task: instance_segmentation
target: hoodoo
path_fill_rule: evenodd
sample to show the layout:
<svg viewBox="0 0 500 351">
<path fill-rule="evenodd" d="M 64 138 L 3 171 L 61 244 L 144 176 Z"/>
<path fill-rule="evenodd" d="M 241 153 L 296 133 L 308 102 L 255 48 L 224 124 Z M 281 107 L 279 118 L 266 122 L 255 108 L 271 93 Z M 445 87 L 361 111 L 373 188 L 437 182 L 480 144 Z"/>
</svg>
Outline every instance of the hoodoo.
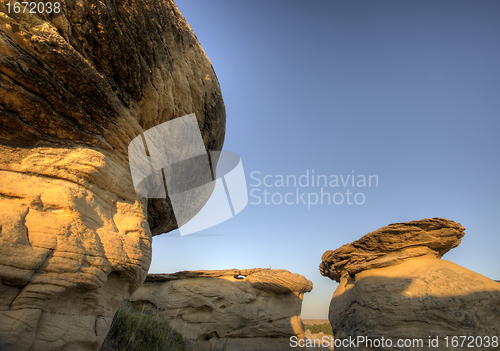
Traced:
<svg viewBox="0 0 500 351">
<path fill-rule="evenodd" d="M 355 339 L 364 341 L 356 345 L 355 350 L 381 350 L 390 349 L 413 350 L 427 350 L 435 348 L 442 350 L 457 350 L 456 343 L 452 342 L 451 336 L 462 336 L 494 347 L 493 337 L 500 334 L 500 284 L 479 274 L 448 261 L 440 259 L 446 252 L 459 245 L 465 229 L 458 223 L 443 218 L 433 218 L 409 222 L 392 224 L 367 234 L 357 241 L 323 253 L 320 273 L 340 283 L 332 298 L 329 310 L 329 318 L 336 340 Z M 334 350 L 353 350 L 340 344 Z M 481 336 L 481 340 L 475 340 L 476 336 Z"/>
<path fill-rule="evenodd" d="M 218 81 L 210 62 L 188 24 L 172 1 L 59 0 L 60 11 L 29 13 L 10 11 L 4 1 L 0 3 L 0 288 L 0 347 L 18 351 L 97 350 L 107 334 L 115 311 L 145 280 L 150 263 L 152 236 L 175 229 L 177 224 L 168 199 L 146 199 L 137 194 L 132 181 L 127 148 L 131 141 L 148 129 L 181 116 L 195 113 L 206 151 L 221 150 L 225 131 L 225 110 Z M 202 205 L 210 194 L 192 200 Z"/>
</svg>

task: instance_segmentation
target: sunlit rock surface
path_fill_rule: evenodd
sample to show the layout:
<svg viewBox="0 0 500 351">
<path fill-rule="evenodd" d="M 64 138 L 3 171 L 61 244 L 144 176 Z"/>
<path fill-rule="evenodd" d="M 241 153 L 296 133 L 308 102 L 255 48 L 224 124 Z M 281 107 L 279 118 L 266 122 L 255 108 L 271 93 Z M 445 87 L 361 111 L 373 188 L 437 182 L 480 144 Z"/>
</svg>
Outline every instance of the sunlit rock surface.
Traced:
<svg viewBox="0 0 500 351">
<path fill-rule="evenodd" d="M 212 341 L 228 338 L 228 350 L 273 350 L 290 349 L 290 336 L 296 335 L 301 338 L 305 335 L 300 316 L 303 294 L 312 290 L 312 283 L 303 276 L 283 270 L 259 269 L 238 270 L 237 269 L 216 271 L 188 271 L 171 274 L 150 274 L 141 288 L 133 294 L 130 300 L 138 308 L 158 308 L 165 318 L 171 321 L 171 325 L 188 339 Z"/>
<path fill-rule="evenodd" d="M 488 278 L 448 261 L 439 259 L 443 254 L 460 243 L 460 239 L 464 234 L 464 228 L 456 222 L 438 218 L 389 225 L 366 235 L 359 240 L 333 251 L 326 251 L 319 269 L 322 274 L 340 282 L 330 303 L 329 316 L 336 339 L 356 338 L 362 336 L 373 339 L 391 339 L 394 347 L 389 349 L 387 343 L 371 348 L 367 342 L 355 347 L 339 347 L 334 350 L 458 350 L 451 343 L 451 336 L 498 336 L 500 332 L 500 284 Z M 395 348 L 398 339 L 422 339 L 422 344 L 418 346 Z M 429 346 L 429 340 L 439 340 L 439 347 Z M 449 342 L 447 348 L 445 336 Z"/>
<path fill-rule="evenodd" d="M 225 112 L 219 85 L 211 64 L 190 28 L 172 1 L 59 0 L 62 11 L 58 14 L 7 14 L 6 1 L 0 3 L 0 349 L 8 346 L 14 350 L 96 350 L 104 339 L 115 311 L 143 282 L 150 264 L 152 236 L 174 229 L 177 225 L 170 205 L 165 199 L 147 200 L 138 196 L 132 183 L 127 148 L 130 142 L 144 131 L 166 121 L 192 113 L 196 115 L 206 150 L 221 150 L 225 131 Z"/>
</svg>

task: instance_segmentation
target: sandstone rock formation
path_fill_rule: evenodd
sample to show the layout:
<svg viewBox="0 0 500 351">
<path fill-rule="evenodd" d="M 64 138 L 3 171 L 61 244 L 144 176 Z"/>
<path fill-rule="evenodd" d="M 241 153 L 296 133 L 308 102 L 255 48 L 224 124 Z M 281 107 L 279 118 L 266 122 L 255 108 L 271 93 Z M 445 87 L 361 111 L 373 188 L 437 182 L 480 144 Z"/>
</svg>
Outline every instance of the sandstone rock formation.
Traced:
<svg viewBox="0 0 500 351">
<path fill-rule="evenodd" d="M 465 229 L 460 224 L 444 219 L 435 218 L 403 223 L 395 223 L 379 229 L 364 236 L 351 244 L 347 244 L 334 251 L 328 250 L 323 254 L 320 269 L 321 274 L 339 282 L 341 278 L 347 278 L 367 269 L 379 268 L 396 264 L 407 258 L 422 256 L 432 254 L 439 258 L 445 253 L 459 244 Z"/>
<path fill-rule="evenodd" d="M 225 131 L 225 111 L 218 82 L 211 64 L 190 28 L 172 1 L 58 0 L 62 12 L 33 14 L 8 12 L 7 1 L 0 2 L 0 303 L 0 348 L 9 347 L 15 350 L 97 350 L 106 334 L 113 315 L 118 306 L 138 288 L 146 277 L 151 257 L 151 236 L 175 229 L 177 225 L 168 199 L 142 199 L 135 192 L 128 160 L 128 144 L 145 130 L 177 117 L 195 113 L 206 150 L 221 150 Z"/>
<path fill-rule="evenodd" d="M 172 326 L 190 340 L 214 340 L 228 338 L 228 350 L 273 350 L 290 349 L 290 336 L 296 335 L 303 338 L 304 330 L 300 316 L 303 294 L 312 290 L 312 283 L 302 276 L 283 270 L 259 269 L 238 270 L 237 269 L 216 271 L 189 271 L 172 274 L 150 274 L 143 285 L 129 298 L 135 307 L 157 308 L 161 310 L 164 317 L 171 321 Z"/>
<path fill-rule="evenodd" d="M 340 282 L 330 304 L 329 317 L 336 339 L 341 340 L 348 338 L 366 337 L 374 340 L 391 339 L 392 347 L 388 347 L 388 340 L 385 345 L 361 344 L 357 348 L 339 347 L 334 350 L 460 350 L 451 345 L 451 338 L 447 348 L 445 336 L 491 336 L 500 334 L 500 285 L 492 280 L 448 261 L 438 259 L 446 252 L 460 243 L 460 239 L 464 234 L 464 228 L 455 222 L 439 218 L 404 223 L 392 224 L 368 234 L 351 244 L 347 244 L 336 250 L 324 252 L 320 269 L 322 274 Z M 421 339 L 422 345 L 396 347 L 399 339 Z M 438 338 L 439 347 L 429 346 L 429 341 Z"/>
</svg>

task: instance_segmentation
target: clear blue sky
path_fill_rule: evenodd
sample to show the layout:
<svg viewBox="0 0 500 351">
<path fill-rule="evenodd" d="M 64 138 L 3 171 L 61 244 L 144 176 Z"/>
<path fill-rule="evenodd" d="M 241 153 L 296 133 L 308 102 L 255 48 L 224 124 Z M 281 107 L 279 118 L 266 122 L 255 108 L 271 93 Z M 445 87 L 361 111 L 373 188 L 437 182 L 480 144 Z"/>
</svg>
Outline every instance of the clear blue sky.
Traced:
<svg viewBox="0 0 500 351">
<path fill-rule="evenodd" d="M 497 220 L 500 214 L 500 20 L 500 1 L 278 1 L 178 0 L 177 4 L 210 58 L 221 85 L 227 113 L 227 126 L 224 150 L 233 151 L 241 156 L 250 191 L 257 188 L 263 202 L 263 192 L 286 194 L 296 188 L 258 187 L 249 174 L 259 170 L 261 180 L 266 175 L 301 175 L 314 171 L 316 175 L 378 175 L 378 186 L 326 188 L 331 194 L 348 190 L 366 195 L 363 205 L 334 204 L 298 205 L 250 204 L 233 219 L 194 235 L 180 237 L 177 231 L 154 238 L 151 272 L 172 272 L 182 270 L 269 267 L 288 270 L 305 276 L 314 283 L 314 291 L 305 295 L 302 318 L 326 318 L 330 300 L 337 284 L 319 274 L 318 267 L 324 251 L 337 248 L 385 225 L 431 217 L 444 217 L 461 223 L 467 230 L 460 246 L 443 257 L 493 279 L 500 279 L 500 231 Z M 299 191 L 319 193 L 320 187 L 308 187 Z M 258 199 L 250 196 L 249 201 L 255 203 Z"/>
</svg>

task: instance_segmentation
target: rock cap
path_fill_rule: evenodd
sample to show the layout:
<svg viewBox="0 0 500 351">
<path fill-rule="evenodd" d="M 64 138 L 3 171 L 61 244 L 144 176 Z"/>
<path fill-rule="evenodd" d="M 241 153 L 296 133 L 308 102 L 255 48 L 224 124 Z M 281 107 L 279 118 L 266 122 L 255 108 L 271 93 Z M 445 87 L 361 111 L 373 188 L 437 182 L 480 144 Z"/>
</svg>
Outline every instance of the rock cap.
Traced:
<svg viewBox="0 0 500 351">
<path fill-rule="evenodd" d="M 168 274 L 164 273 L 160 274 L 149 274 L 144 282 L 163 282 L 175 280 L 194 278 L 220 278 L 235 281 L 239 281 L 249 283 L 252 287 L 257 289 L 281 294 L 296 293 L 303 293 L 310 292 L 313 287 L 313 283 L 300 274 L 292 273 L 286 270 L 276 269 L 265 269 L 261 268 L 245 269 L 241 270 L 233 268 L 225 270 L 210 270 L 184 271 Z"/>
<path fill-rule="evenodd" d="M 324 253 L 319 269 L 321 274 L 339 282 L 342 277 L 351 277 L 364 270 L 384 267 L 398 264 L 404 259 L 432 254 L 440 258 L 447 252 L 459 245 L 466 229 L 458 223 L 442 218 L 432 218 L 400 223 L 394 223 L 367 234 L 358 240 L 334 250 L 329 250 Z"/>
</svg>

